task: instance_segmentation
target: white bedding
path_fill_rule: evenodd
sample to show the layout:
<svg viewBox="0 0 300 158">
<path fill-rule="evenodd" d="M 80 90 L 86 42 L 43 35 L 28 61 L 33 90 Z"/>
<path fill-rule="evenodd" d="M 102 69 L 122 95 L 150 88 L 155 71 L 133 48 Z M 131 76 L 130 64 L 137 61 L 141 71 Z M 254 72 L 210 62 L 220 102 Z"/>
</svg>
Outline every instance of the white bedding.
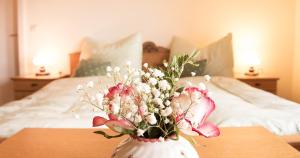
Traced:
<svg viewBox="0 0 300 158">
<path fill-rule="evenodd" d="M 11 102 L 0 107 L 0 137 L 8 137 L 14 134 L 24 128 L 34 127 L 43 128 L 91 128 L 92 124 L 92 119 L 94 115 L 102 115 L 101 113 L 92 111 L 88 106 L 84 105 L 78 110 L 76 110 L 80 103 L 79 97 L 76 93 L 76 86 L 92 80 L 99 83 L 103 86 L 107 85 L 110 81 L 105 77 L 87 77 L 85 78 L 70 78 L 58 80 L 53 82 L 29 97 L 18 101 Z M 212 96 L 218 106 L 216 110 L 209 119 L 222 127 L 256 126 L 261 125 L 278 135 L 300 134 L 300 105 L 263 91 L 251 87 L 241 82 L 234 79 L 222 77 L 213 77 L 212 82 L 208 84 L 208 88 L 212 92 Z M 190 81 L 197 84 L 203 78 L 199 77 L 188 78 L 182 79 L 181 82 Z"/>
</svg>

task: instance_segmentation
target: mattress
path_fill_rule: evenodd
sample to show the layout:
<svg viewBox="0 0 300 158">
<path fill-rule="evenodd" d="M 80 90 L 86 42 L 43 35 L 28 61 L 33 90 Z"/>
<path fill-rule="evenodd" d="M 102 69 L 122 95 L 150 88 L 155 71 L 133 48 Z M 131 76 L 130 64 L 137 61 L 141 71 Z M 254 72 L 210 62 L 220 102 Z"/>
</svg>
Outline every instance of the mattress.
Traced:
<svg viewBox="0 0 300 158">
<path fill-rule="evenodd" d="M 94 81 L 99 88 L 104 88 L 111 83 L 110 79 L 105 77 L 86 77 L 82 78 L 69 78 L 56 80 L 32 95 L 20 100 L 8 103 L 0 107 L 0 137 L 9 137 L 24 128 L 92 128 L 92 118 L 97 115 L 103 116 L 103 112 L 96 111 L 89 106 L 79 101 L 80 97 L 76 92 L 76 88 L 78 84 L 84 84 L 90 81 Z M 299 104 L 284 99 L 272 94 L 249 86 L 235 79 L 223 77 L 213 77 L 210 83 L 207 84 L 208 89 L 212 92 L 211 96 L 215 101 L 217 105 L 216 111 L 210 116 L 209 120 L 215 123 L 221 127 L 235 127 L 258 126 L 263 126 L 275 134 L 280 135 L 300 134 L 300 108 Z M 201 77 L 182 78 L 180 82 L 184 84 L 191 82 L 196 85 L 204 79 Z"/>
</svg>

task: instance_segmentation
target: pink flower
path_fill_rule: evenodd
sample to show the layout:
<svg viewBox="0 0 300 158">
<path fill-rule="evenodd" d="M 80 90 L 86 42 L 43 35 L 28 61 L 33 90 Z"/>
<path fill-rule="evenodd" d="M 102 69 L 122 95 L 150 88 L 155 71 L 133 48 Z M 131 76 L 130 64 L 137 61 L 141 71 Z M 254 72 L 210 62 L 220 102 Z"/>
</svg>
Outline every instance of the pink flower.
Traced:
<svg viewBox="0 0 300 158">
<path fill-rule="evenodd" d="M 108 89 L 108 92 L 105 97 L 110 98 L 108 99 L 113 100 L 113 98 L 117 95 L 122 96 L 120 97 L 125 96 L 132 95 L 133 89 L 131 86 L 125 86 L 121 83 L 119 83 L 115 86 L 113 86 Z"/>
<path fill-rule="evenodd" d="M 173 97 L 172 104 L 174 108 L 176 117 L 176 121 L 178 125 L 178 126 L 183 133 L 190 135 L 202 135 L 206 137 L 210 137 L 217 136 L 221 133 L 220 132 L 217 126 L 207 121 L 208 116 L 212 113 L 215 108 L 215 104 L 213 100 L 207 96 L 207 91 L 205 91 L 201 90 L 196 87 L 189 87 L 191 88 L 186 88 L 184 91 L 186 92 L 177 97 Z"/>
<path fill-rule="evenodd" d="M 119 95 L 119 94 L 121 91 L 123 87 L 123 84 L 121 83 L 116 84 L 118 85 L 109 88 L 108 91 L 108 92 L 105 97 L 109 98 L 111 100 L 116 96 L 114 95 Z"/>
</svg>

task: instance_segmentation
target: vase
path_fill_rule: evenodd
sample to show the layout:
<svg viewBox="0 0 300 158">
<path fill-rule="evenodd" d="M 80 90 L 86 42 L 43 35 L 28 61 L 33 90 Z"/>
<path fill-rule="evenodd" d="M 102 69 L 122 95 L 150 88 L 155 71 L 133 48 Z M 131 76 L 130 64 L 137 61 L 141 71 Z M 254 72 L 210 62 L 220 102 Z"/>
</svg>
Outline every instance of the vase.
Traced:
<svg viewBox="0 0 300 158">
<path fill-rule="evenodd" d="M 168 139 L 164 141 L 160 141 L 159 139 L 152 139 L 138 138 L 130 137 L 119 144 L 115 150 L 112 156 L 112 158 L 199 158 L 198 154 L 194 147 L 185 138 L 180 136 L 178 140 L 176 140 Z"/>
</svg>

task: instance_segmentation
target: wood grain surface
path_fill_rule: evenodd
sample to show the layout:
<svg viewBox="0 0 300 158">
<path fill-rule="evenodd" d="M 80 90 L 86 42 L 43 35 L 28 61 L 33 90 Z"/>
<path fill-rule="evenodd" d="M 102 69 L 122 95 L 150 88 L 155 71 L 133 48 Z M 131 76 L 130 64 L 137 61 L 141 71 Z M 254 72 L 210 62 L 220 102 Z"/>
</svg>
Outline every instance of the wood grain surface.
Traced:
<svg viewBox="0 0 300 158">
<path fill-rule="evenodd" d="M 0 157 L 3 158 L 109 158 L 114 149 L 120 141 L 126 138 L 126 136 L 116 139 L 106 139 L 99 135 L 92 133 L 97 129 L 25 129 L 0 144 Z M 207 139 L 202 137 L 194 137 L 198 143 L 195 147 L 201 158 L 300 158 L 300 154 L 296 150 L 286 143 L 283 139 L 272 134 L 266 130 L 260 127 L 251 127 L 247 128 L 221 128 L 221 136 L 214 138 Z"/>
</svg>

